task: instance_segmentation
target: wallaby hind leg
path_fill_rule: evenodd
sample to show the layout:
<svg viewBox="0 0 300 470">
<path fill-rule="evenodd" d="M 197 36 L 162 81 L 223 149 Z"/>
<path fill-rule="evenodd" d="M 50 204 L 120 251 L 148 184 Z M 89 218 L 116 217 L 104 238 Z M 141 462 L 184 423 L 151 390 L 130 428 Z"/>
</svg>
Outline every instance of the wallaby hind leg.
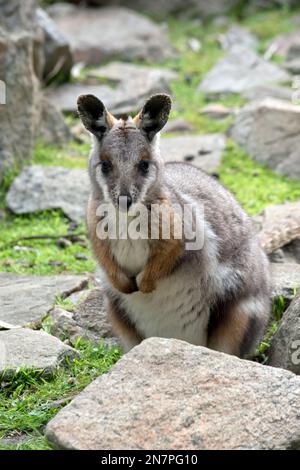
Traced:
<svg viewBox="0 0 300 470">
<path fill-rule="evenodd" d="M 135 346 L 139 344 L 144 338 L 139 334 L 133 324 L 130 322 L 123 309 L 119 306 L 117 301 L 108 298 L 108 315 L 113 327 L 113 329 L 121 341 L 125 352 L 127 352 Z"/>
<path fill-rule="evenodd" d="M 253 296 L 239 301 L 227 308 L 223 304 L 224 310 L 222 311 L 214 312 L 214 317 L 212 317 L 208 330 L 208 348 L 229 354 L 235 355 L 241 357 L 247 356 L 254 352 L 255 348 L 259 343 L 263 336 L 268 322 L 269 303 L 268 299 L 260 299 Z"/>
</svg>

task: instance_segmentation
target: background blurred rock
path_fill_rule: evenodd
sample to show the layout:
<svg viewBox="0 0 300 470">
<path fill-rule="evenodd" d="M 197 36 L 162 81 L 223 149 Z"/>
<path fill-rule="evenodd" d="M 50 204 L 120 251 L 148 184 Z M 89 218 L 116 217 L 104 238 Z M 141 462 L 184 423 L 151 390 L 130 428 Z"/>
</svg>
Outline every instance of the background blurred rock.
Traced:
<svg viewBox="0 0 300 470">
<path fill-rule="evenodd" d="M 159 25 L 142 15 L 127 8 L 114 7 L 99 8 L 75 8 L 70 11 L 56 9 L 52 15 L 57 27 L 65 36 L 69 42 L 76 62 L 83 62 L 88 65 L 97 65 L 109 60 L 120 59 L 127 61 L 141 59 L 151 61 L 161 61 L 174 56 L 174 51 L 169 41 L 164 27 Z"/>
<path fill-rule="evenodd" d="M 70 75 L 73 64 L 73 58 L 70 46 L 65 36 L 60 32 L 55 23 L 43 9 L 39 8 L 36 11 L 37 21 L 43 33 L 43 43 L 44 65 L 42 74 L 42 78 L 47 82 L 59 75 L 61 81 L 64 81 L 70 78 Z"/>
<path fill-rule="evenodd" d="M 0 183 L 6 169 L 16 163 L 31 157 L 37 125 L 38 109 L 40 97 L 38 81 L 36 75 L 41 70 L 41 57 L 39 49 L 41 38 L 35 15 L 34 0 L 21 1 L 13 0 L 9 2 L 0 0 L 0 16 L 1 20 L 0 35 L 0 78 L 6 85 L 6 105 L 1 105 L 0 122 Z"/>
<path fill-rule="evenodd" d="M 239 0 L 173 0 L 170 1 L 166 0 L 69 0 L 72 4 L 83 5 L 97 6 L 118 5 L 125 6 L 136 10 L 140 12 L 144 12 L 154 14 L 160 17 L 166 16 L 171 14 L 175 14 L 187 16 L 198 15 L 205 17 L 216 15 L 220 15 L 228 12 L 235 7 L 239 8 L 244 7 L 253 10 L 260 8 L 266 8 L 274 6 L 293 6 L 298 4 L 298 0 L 246 0 L 242 2 Z"/>
</svg>

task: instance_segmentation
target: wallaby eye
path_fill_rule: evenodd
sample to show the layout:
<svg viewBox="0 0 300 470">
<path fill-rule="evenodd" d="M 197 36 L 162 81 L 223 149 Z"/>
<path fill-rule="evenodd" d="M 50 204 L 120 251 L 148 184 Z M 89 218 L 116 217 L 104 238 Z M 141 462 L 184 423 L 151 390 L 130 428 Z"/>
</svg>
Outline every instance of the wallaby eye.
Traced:
<svg viewBox="0 0 300 470">
<path fill-rule="evenodd" d="M 103 174 L 107 175 L 112 169 L 112 164 L 111 162 L 107 160 L 103 160 L 101 163 L 101 170 Z"/>
<path fill-rule="evenodd" d="M 146 160 L 142 160 L 139 164 L 139 170 L 140 170 L 142 174 L 146 175 L 149 171 L 149 162 Z"/>
</svg>

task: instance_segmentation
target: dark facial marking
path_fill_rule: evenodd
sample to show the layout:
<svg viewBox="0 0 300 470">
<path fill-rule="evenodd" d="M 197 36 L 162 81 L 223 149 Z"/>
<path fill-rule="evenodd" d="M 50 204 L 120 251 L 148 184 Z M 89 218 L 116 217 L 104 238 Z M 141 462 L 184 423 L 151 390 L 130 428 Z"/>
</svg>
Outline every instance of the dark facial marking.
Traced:
<svg viewBox="0 0 300 470">
<path fill-rule="evenodd" d="M 145 160 L 141 160 L 138 166 L 139 168 L 140 173 L 145 176 L 149 173 L 149 168 L 150 164 L 149 161 Z"/>
<path fill-rule="evenodd" d="M 101 170 L 104 175 L 105 175 L 109 174 L 112 170 L 113 167 L 112 163 L 108 160 L 103 160 L 99 163 L 101 163 Z"/>
</svg>

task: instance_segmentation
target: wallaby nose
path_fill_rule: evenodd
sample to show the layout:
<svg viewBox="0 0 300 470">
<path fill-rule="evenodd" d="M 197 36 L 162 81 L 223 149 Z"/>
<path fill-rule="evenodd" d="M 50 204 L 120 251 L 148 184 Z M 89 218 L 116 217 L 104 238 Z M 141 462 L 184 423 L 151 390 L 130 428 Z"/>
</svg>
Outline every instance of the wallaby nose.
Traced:
<svg viewBox="0 0 300 470">
<path fill-rule="evenodd" d="M 123 194 L 125 195 L 120 195 L 119 200 L 119 206 L 122 208 L 120 209 L 127 210 L 128 211 L 132 204 L 132 197 L 128 194 Z"/>
</svg>

